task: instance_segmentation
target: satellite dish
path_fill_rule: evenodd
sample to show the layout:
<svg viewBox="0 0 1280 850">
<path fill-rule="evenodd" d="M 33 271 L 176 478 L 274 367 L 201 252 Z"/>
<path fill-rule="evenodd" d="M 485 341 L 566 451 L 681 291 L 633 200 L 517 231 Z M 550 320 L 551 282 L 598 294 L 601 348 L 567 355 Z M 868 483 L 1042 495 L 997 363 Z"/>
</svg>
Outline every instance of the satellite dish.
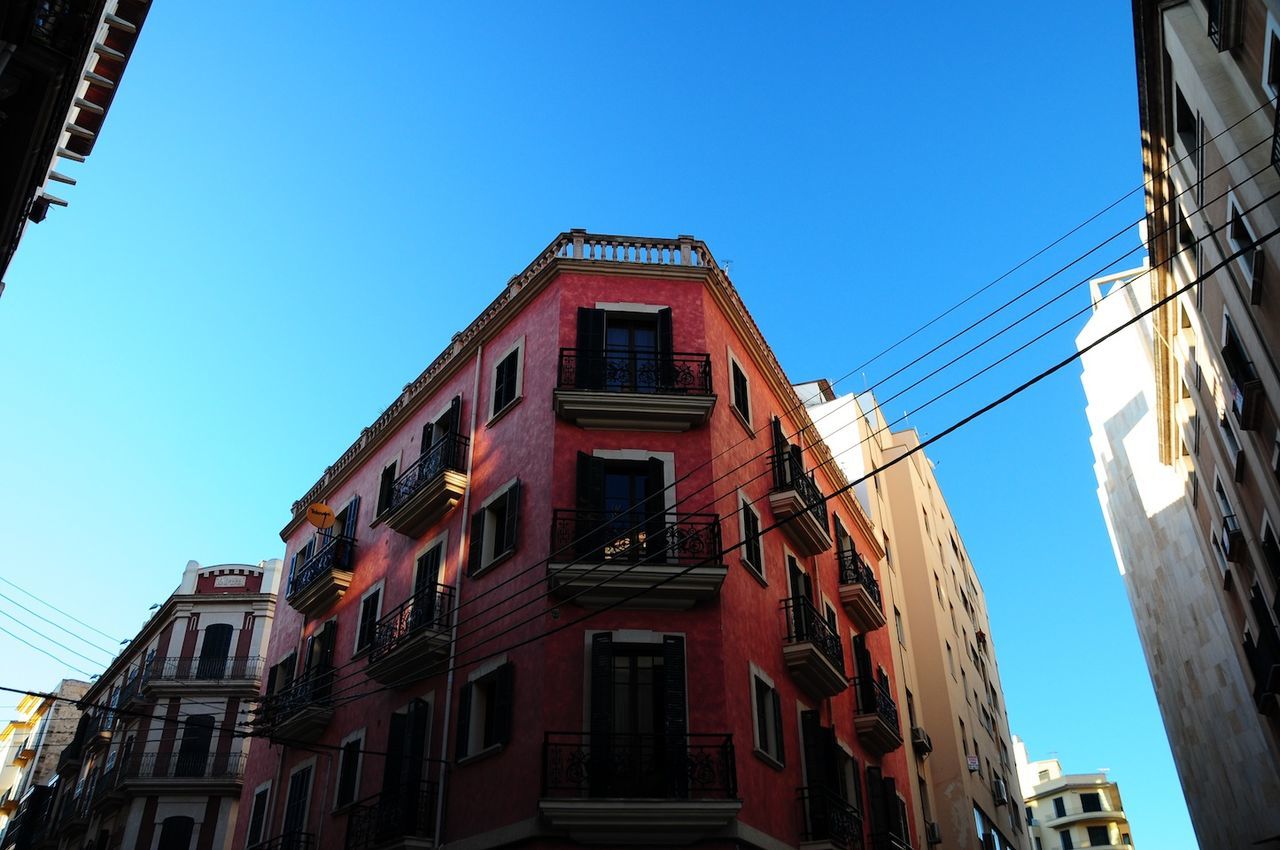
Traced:
<svg viewBox="0 0 1280 850">
<path fill-rule="evenodd" d="M 306 517 L 309 523 L 318 529 L 324 530 L 332 527 L 336 521 L 336 517 L 334 511 L 326 504 L 318 502 L 309 506 L 306 513 Z"/>
</svg>

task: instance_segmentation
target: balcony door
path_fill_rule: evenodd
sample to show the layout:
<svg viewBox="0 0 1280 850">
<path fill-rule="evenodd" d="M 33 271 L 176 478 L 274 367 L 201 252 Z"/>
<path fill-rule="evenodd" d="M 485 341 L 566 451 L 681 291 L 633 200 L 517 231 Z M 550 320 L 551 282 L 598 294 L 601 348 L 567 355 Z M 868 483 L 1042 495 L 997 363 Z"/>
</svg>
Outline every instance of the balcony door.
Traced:
<svg viewBox="0 0 1280 850">
<path fill-rule="evenodd" d="M 185 718 L 181 742 L 175 764 L 174 777 L 204 777 L 212 739 L 215 715 L 209 714 L 202 715 L 189 715 Z"/>
<path fill-rule="evenodd" d="M 845 772 L 834 729 L 821 724 L 819 712 L 815 710 L 801 711 L 801 730 L 804 760 L 804 774 L 807 791 L 806 802 L 807 833 L 814 838 L 848 839 L 851 826 L 847 805 L 849 796 Z"/>
<path fill-rule="evenodd" d="M 284 812 L 282 827 L 282 834 L 287 836 L 305 831 L 308 804 L 311 789 L 312 767 L 309 765 L 294 772 L 290 778 Z"/>
<path fill-rule="evenodd" d="M 201 651 L 197 664 L 197 679 L 222 679 L 226 674 L 234 628 L 228 624 L 212 624 L 205 629 Z"/>
<path fill-rule="evenodd" d="M 683 798 L 689 793 L 686 760 L 686 699 L 683 637 L 665 635 L 662 643 L 625 644 L 613 642 L 611 634 L 603 633 L 593 636 L 591 686 L 591 731 L 588 752 L 591 796 L 620 797 Z"/>
<path fill-rule="evenodd" d="M 666 561 L 667 557 L 665 538 L 665 464 L 656 456 L 643 460 L 623 460 L 600 458 L 579 451 L 577 504 L 579 519 L 577 524 L 578 554 L 605 559 Z"/>
<path fill-rule="evenodd" d="M 383 771 L 377 839 L 382 840 L 416 834 L 416 819 L 421 808 L 434 805 L 434 800 L 428 799 L 423 783 L 427 776 L 426 765 L 430 724 L 431 704 L 414 698 L 404 710 L 394 713 L 390 720 Z"/>
<path fill-rule="evenodd" d="M 413 608 L 409 622 L 410 629 L 416 629 L 425 626 L 435 626 L 438 615 L 436 609 L 437 594 L 443 549 L 443 544 L 438 543 L 418 558 L 415 572 L 413 596 Z"/>
<path fill-rule="evenodd" d="M 612 392 L 635 393 L 670 392 L 674 381 L 671 310 L 665 307 L 653 313 L 607 312 L 599 309 L 579 308 L 575 379 L 577 388 Z"/>
</svg>

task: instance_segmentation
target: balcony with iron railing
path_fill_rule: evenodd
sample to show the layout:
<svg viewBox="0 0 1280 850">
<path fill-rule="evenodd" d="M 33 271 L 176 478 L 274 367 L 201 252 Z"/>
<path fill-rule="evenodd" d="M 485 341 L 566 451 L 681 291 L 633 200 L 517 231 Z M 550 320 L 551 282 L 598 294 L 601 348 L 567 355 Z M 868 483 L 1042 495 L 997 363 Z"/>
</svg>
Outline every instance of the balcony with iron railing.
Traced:
<svg viewBox="0 0 1280 850">
<path fill-rule="evenodd" d="M 211 753 L 201 751 L 184 753 L 180 751 L 165 753 L 146 753 L 134 756 L 124 762 L 118 784 L 124 790 L 139 793 L 153 793 L 161 788 L 167 793 L 187 792 L 208 793 L 237 790 L 244 775 L 245 756 L 239 752 Z"/>
<path fill-rule="evenodd" d="M 380 683 L 391 685 L 403 684 L 431 675 L 433 666 L 447 655 L 450 638 L 450 621 L 454 606 L 454 592 L 452 587 L 439 584 L 421 590 L 382 617 L 375 625 L 368 657 L 368 675 Z"/>
<path fill-rule="evenodd" d="M 878 832 L 872 832 L 870 836 L 870 850 L 912 850 L 912 846 L 908 838 L 888 830 L 883 830 Z"/>
<path fill-rule="evenodd" d="M 469 441 L 466 436 L 456 433 L 449 433 L 437 440 L 398 476 L 392 484 L 388 502 L 379 519 L 395 531 L 414 538 L 421 536 L 428 528 L 451 510 L 461 498 L 467 486 L 466 465 Z"/>
<path fill-rule="evenodd" d="M 209 658 L 189 657 L 176 657 L 154 658 L 140 678 L 142 691 L 149 694 L 179 694 L 194 691 L 245 691 L 257 694 L 264 667 L 264 659 L 259 656 L 238 656 Z"/>
<path fill-rule="evenodd" d="M 386 791 L 353 804 L 348 817 L 345 844 L 346 850 L 374 850 L 378 848 L 406 848 L 427 846 L 434 839 L 437 807 L 437 782 L 423 780 L 396 789 L 390 792 Z"/>
<path fill-rule="evenodd" d="M 1280 637 L 1270 623 L 1266 623 L 1262 634 L 1256 641 L 1251 634 L 1246 634 L 1243 644 L 1243 648 L 1254 685 L 1253 694 L 1256 706 L 1260 712 L 1269 713 L 1280 705 Z"/>
<path fill-rule="evenodd" d="M 671 353 L 626 349 L 595 350 L 574 348 L 561 348 L 553 404 L 558 416 L 584 427 L 643 430 L 685 431 L 707 422 L 715 403 L 712 381 L 710 355 L 705 353 Z"/>
<path fill-rule="evenodd" d="M 317 537 L 319 548 L 302 563 L 297 565 L 294 573 L 290 575 L 286 599 L 291 607 L 309 617 L 320 614 L 339 600 L 349 586 L 353 577 L 355 539 L 341 534 L 334 534 Z"/>
<path fill-rule="evenodd" d="M 658 513 L 646 518 L 642 509 L 622 512 L 556 509 L 552 516 L 550 561 L 547 568 L 548 585 L 555 595 L 586 607 L 613 605 L 632 608 L 687 608 L 718 595 L 728 569 L 723 562 L 719 515 Z"/>
<path fill-rule="evenodd" d="M 332 688 L 335 673 L 333 667 L 322 667 L 307 672 L 278 692 L 264 697 L 255 722 L 265 728 L 269 737 L 276 742 L 309 741 L 321 733 L 327 726 L 333 715 Z"/>
<path fill-rule="evenodd" d="M 282 833 L 250 845 L 248 850 L 315 850 L 316 842 L 314 833 L 295 830 Z"/>
<path fill-rule="evenodd" d="M 849 549 L 838 553 L 839 580 L 841 604 L 858 630 L 862 633 L 873 631 L 884 626 L 886 622 L 879 584 L 872 569 L 855 550 Z"/>
<path fill-rule="evenodd" d="M 791 597 L 782 602 L 786 625 L 786 635 L 782 650 L 784 661 L 798 683 L 813 696 L 820 699 L 837 695 L 849 685 L 844 670 L 843 646 L 838 634 L 806 597 Z"/>
<path fill-rule="evenodd" d="M 737 793 L 735 757 L 732 736 L 726 733 L 670 735 L 563 733 L 550 733 L 544 739 L 540 811 L 551 826 L 566 832 L 573 840 L 591 845 L 634 842 L 637 835 L 645 835 L 645 843 L 689 845 L 718 832 L 733 821 L 742 805 Z"/>
<path fill-rule="evenodd" d="M 896 703 L 885 683 L 870 677 L 859 677 L 853 682 L 856 696 L 855 729 L 861 742 L 871 751 L 881 755 L 897 749 L 903 742 Z"/>
<path fill-rule="evenodd" d="M 771 508 L 800 554 L 815 555 L 830 549 L 833 544 L 829 531 L 827 505 L 811 471 L 806 472 L 800 459 L 790 452 L 774 452 L 771 458 L 773 469 L 773 488 L 769 495 Z"/>
<path fill-rule="evenodd" d="M 806 850 L 862 850 L 863 823 L 860 813 L 846 798 L 827 787 L 801 787 L 798 792 L 803 826 L 802 845 Z"/>
<path fill-rule="evenodd" d="M 1238 337 L 1229 329 L 1227 342 L 1223 347 L 1221 352 L 1227 373 L 1224 388 L 1230 399 L 1231 408 L 1241 428 L 1245 430 L 1252 430 L 1257 427 L 1259 416 L 1263 406 L 1264 394 L 1262 382 L 1252 361 L 1248 357 Z"/>
</svg>

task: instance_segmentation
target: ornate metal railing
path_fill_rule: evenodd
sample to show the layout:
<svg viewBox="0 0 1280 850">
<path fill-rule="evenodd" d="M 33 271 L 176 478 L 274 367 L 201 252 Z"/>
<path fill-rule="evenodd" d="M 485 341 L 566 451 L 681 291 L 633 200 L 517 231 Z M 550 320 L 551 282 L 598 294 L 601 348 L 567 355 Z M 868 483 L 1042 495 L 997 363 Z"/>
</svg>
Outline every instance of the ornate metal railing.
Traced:
<svg viewBox="0 0 1280 850">
<path fill-rule="evenodd" d="M 407 641 L 425 630 L 446 631 L 449 627 L 449 616 L 453 609 L 454 590 L 449 585 L 439 584 L 419 591 L 379 620 L 375 625 L 369 656 L 370 661 L 376 661 L 392 653 Z"/>
<path fill-rule="evenodd" d="M 263 698 L 261 712 L 267 725 L 274 725 L 286 719 L 299 711 L 312 706 L 328 706 L 331 702 L 332 687 L 335 670 L 331 667 L 321 667 L 305 673 L 286 688 Z"/>
<path fill-rule="evenodd" d="M 646 518 L 642 507 L 628 512 L 593 511 L 560 509 L 553 510 L 551 537 L 552 561 L 574 558 L 594 560 L 681 565 L 718 562 L 722 552 L 719 517 L 715 514 L 658 514 Z"/>
<path fill-rule="evenodd" d="M 843 672 L 844 668 L 843 648 L 838 634 L 819 613 L 810 601 L 804 597 L 794 597 L 783 600 L 782 604 L 786 617 L 787 634 L 786 638 L 788 642 L 812 642 L 823 654 L 830 661 Z"/>
<path fill-rule="evenodd" d="M 550 732 L 544 737 L 542 797 L 588 798 L 593 797 L 678 799 L 737 799 L 735 755 L 731 735 L 722 733 L 673 735 L 562 733 Z"/>
<path fill-rule="evenodd" d="M 403 838 L 429 839 L 434 837 L 437 803 L 437 784 L 433 781 L 424 780 L 390 792 L 384 792 L 354 804 L 349 814 L 345 843 L 346 850 L 367 850 Z"/>
<path fill-rule="evenodd" d="M 177 657 L 155 658 L 148 667 L 145 676 L 147 681 L 234 680 L 253 680 L 261 677 L 265 660 L 259 656 L 233 656 L 219 658 Z"/>
<path fill-rule="evenodd" d="M 900 732 L 898 710 L 895 702 L 887 687 L 876 678 L 858 677 L 854 682 L 857 703 L 856 710 L 858 715 L 877 714 L 887 724 Z"/>
<path fill-rule="evenodd" d="M 859 850 L 863 847 L 862 832 L 862 818 L 852 804 L 829 789 L 821 787 L 803 787 L 797 790 L 802 811 L 803 842 L 824 842 L 844 850 Z"/>
<path fill-rule="evenodd" d="M 289 831 L 249 846 L 248 850 L 314 850 L 315 844 L 315 837 L 313 833 L 298 831 Z"/>
<path fill-rule="evenodd" d="M 356 542 L 354 538 L 343 535 L 336 535 L 326 539 L 320 549 L 303 563 L 290 578 L 288 596 L 292 596 L 302 591 L 314 582 L 325 576 L 332 570 L 347 570 L 351 568 L 352 556 Z"/>
<path fill-rule="evenodd" d="M 410 500 L 423 487 L 448 470 L 464 471 L 466 467 L 466 457 L 469 440 L 465 435 L 453 433 L 441 438 L 428 448 L 393 481 L 391 494 L 385 513 L 393 512 Z"/>
<path fill-rule="evenodd" d="M 95 805 L 102 801 L 118 787 L 120 774 L 118 763 L 98 774 L 93 783 L 92 796 L 92 801 Z"/>
<path fill-rule="evenodd" d="M 871 838 L 872 850 L 911 850 L 911 845 L 908 839 L 893 832 L 889 831 L 873 832 Z"/>
<path fill-rule="evenodd" d="M 675 353 L 664 356 L 654 352 L 613 349 L 596 350 L 561 348 L 556 388 L 572 388 L 615 393 L 642 393 L 688 395 L 710 395 L 712 391 L 711 356 L 705 353 Z"/>
<path fill-rule="evenodd" d="M 1271 147 L 1271 165 L 1280 171 L 1280 106 L 1278 106 L 1274 123 Z"/>
<path fill-rule="evenodd" d="M 123 776 L 127 779 L 195 778 L 216 779 L 234 779 L 243 776 L 245 760 L 243 753 L 171 753 L 147 753 L 131 757 L 124 763 Z"/>
<path fill-rule="evenodd" d="M 1239 340 L 1232 333 L 1227 344 L 1223 346 L 1221 352 L 1228 375 L 1232 409 L 1243 428 L 1248 429 L 1252 427 L 1252 416 L 1255 406 L 1254 399 L 1261 388 L 1261 382 L 1254 364 L 1247 356 Z"/>
<path fill-rule="evenodd" d="M 822 524 L 823 528 L 827 528 L 827 506 L 822 494 L 811 473 L 805 471 L 800 460 L 789 452 L 776 452 L 771 456 L 774 469 L 774 491 L 795 490 L 812 516 Z"/>
<path fill-rule="evenodd" d="M 882 609 L 883 607 L 880 589 L 874 573 L 869 566 L 855 550 L 847 550 L 839 553 L 838 557 L 839 573 L 839 581 L 841 585 L 861 585 Z"/>
</svg>

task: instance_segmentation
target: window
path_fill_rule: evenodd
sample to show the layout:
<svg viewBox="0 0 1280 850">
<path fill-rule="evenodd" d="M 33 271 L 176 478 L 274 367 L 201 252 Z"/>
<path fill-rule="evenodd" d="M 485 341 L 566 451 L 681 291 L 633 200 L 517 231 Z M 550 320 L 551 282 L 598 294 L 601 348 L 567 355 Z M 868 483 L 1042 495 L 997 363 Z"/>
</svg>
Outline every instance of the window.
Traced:
<svg viewBox="0 0 1280 850">
<path fill-rule="evenodd" d="M 1255 271 L 1255 254 L 1251 249 L 1257 244 L 1252 229 L 1245 218 L 1238 201 L 1233 195 L 1229 195 L 1228 206 L 1227 239 L 1231 254 L 1243 252 L 1236 260 L 1244 273 L 1246 287 L 1252 288 Z"/>
<path fill-rule="evenodd" d="M 475 576 L 514 551 L 516 544 L 519 507 L 520 483 L 517 479 L 495 496 L 491 497 L 472 517 L 469 547 L 468 575 Z"/>
<path fill-rule="evenodd" d="M 956 669 L 952 649 L 950 643 L 947 641 L 945 645 L 948 665 L 952 679 L 956 678 Z"/>
<path fill-rule="evenodd" d="M 1102 811 L 1100 794 L 1095 792 L 1081 793 L 1080 797 L 1083 812 L 1097 812 Z"/>
<path fill-rule="evenodd" d="M 311 782 L 314 764 L 313 760 L 305 765 L 295 769 L 290 777 L 281 832 L 284 834 L 304 831 L 307 820 L 309 799 L 311 790 Z"/>
<path fill-rule="evenodd" d="M 906 646 L 906 641 L 902 618 L 900 611 L 894 606 L 894 613 L 895 627 L 898 641 L 904 649 Z"/>
<path fill-rule="evenodd" d="M 1184 95 L 1180 87 L 1175 84 L 1174 91 L 1175 97 L 1174 120 L 1175 133 L 1184 147 L 1187 154 L 1194 155 L 1183 161 L 1192 166 L 1195 161 L 1194 156 L 1197 151 L 1197 120 L 1196 115 Z"/>
<path fill-rule="evenodd" d="M 194 824 L 193 818 L 185 816 L 166 817 L 162 823 L 159 839 L 156 846 L 158 850 L 189 850 Z"/>
<path fill-rule="evenodd" d="M 1262 85 L 1273 100 L 1280 95 L 1280 32 L 1275 20 L 1268 13 L 1266 24 L 1266 37 L 1264 49 L 1263 72 Z"/>
<path fill-rule="evenodd" d="M 1071 835 L 1069 830 L 1060 830 L 1059 833 L 1060 843 L 1062 850 L 1072 850 L 1073 846 Z"/>
<path fill-rule="evenodd" d="M 381 515 L 392 506 L 398 461 L 394 461 L 383 468 L 380 478 L 377 507 L 377 514 Z"/>
<path fill-rule="evenodd" d="M 1102 825 L 1096 826 L 1088 826 L 1087 830 L 1090 846 L 1106 846 L 1110 844 L 1109 830 L 1107 826 Z"/>
<path fill-rule="evenodd" d="M 1066 813 L 1065 802 L 1063 797 L 1055 797 L 1053 800 L 1053 804 L 1055 812 L 1055 817 L 1064 817 Z"/>
<path fill-rule="evenodd" d="M 1038 773 L 1038 782 L 1042 783 L 1049 781 L 1050 775 L 1049 770 L 1040 770 Z"/>
<path fill-rule="evenodd" d="M 493 669 L 477 674 L 463 686 L 460 696 L 458 719 L 456 757 L 459 760 L 493 749 L 499 748 L 510 741 L 513 710 L 513 684 L 514 664 L 507 662 Z"/>
<path fill-rule="evenodd" d="M 1035 850 L 1043 850 L 1042 840 L 1037 835 L 1034 839 Z"/>
<path fill-rule="evenodd" d="M 754 573 L 763 579 L 764 575 L 764 568 L 760 535 L 760 521 L 759 516 L 750 505 L 749 501 L 743 497 L 741 501 L 740 518 L 740 530 L 744 544 L 742 558 L 743 563 Z"/>
<path fill-rule="evenodd" d="M 753 712 L 755 723 L 755 750 L 779 766 L 785 763 L 782 726 L 782 718 L 779 694 L 770 681 L 757 672 L 753 672 L 752 678 L 754 703 Z"/>
<path fill-rule="evenodd" d="M 251 848 L 260 843 L 262 838 L 270 792 L 270 784 L 269 782 L 257 788 L 254 794 L 252 807 L 246 839 L 246 846 Z"/>
<path fill-rule="evenodd" d="M 346 806 L 355 801 L 358 791 L 364 733 L 363 730 L 351 736 L 342 743 L 339 758 L 337 786 L 334 801 L 335 809 Z"/>
<path fill-rule="evenodd" d="M 362 599 L 356 639 L 355 652 L 358 653 L 370 647 L 374 640 L 378 621 L 381 611 L 381 585 L 365 593 Z"/>
<path fill-rule="evenodd" d="M 883 547 L 885 554 L 886 563 L 891 567 L 893 566 L 893 559 L 890 544 L 890 540 L 887 534 L 882 533 L 883 541 Z"/>
<path fill-rule="evenodd" d="M 737 412 L 745 424 L 750 425 L 751 420 L 749 383 L 745 373 L 735 358 L 730 354 L 729 361 L 731 380 L 731 400 L 733 409 Z"/>
<path fill-rule="evenodd" d="M 522 352 L 524 341 L 522 337 L 511 349 L 500 358 L 494 370 L 493 384 L 491 396 L 490 422 L 520 400 L 523 373 Z"/>
</svg>

